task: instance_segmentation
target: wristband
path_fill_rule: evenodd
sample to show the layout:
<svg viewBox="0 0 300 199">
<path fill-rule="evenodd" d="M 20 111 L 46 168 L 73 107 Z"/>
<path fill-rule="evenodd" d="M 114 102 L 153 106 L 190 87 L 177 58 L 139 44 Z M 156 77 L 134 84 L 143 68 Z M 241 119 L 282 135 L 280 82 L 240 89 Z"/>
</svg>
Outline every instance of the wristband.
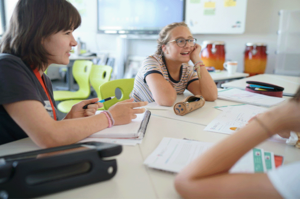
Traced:
<svg viewBox="0 0 300 199">
<path fill-rule="evenodd" d="M 105 111 L 109 116 L 111 120 L 112 124 L 113 127 L 115 123 L 115 122 L 110 112 L 109 111 Z"/>
<path fill-rule="evenodd" d="M 108 125 L 109 123 L 108 128 L 112 127 L 112 121 L 109 115 L 106 111 L 101 112 L 104 113 L 104 114 L 106 117 L 108 121 Z"/>
<path fill-rule="evenodd" d="M 202 60 L 199 61 L 194 64 L 194 67 L 198 64 L 200 63 L 200 67 L 201 67 L 205 66 L 202 61 Z"/>
</svg>

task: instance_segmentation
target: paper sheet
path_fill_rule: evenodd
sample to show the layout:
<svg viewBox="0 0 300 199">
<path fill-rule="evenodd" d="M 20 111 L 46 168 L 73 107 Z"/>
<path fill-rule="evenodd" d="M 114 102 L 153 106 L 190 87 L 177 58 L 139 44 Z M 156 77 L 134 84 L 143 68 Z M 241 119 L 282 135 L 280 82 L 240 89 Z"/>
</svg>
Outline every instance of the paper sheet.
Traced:
<svg viewBox="0 0 300 199">
<path fill-rule="evenodd" d="M 226 89 L 228 90 L 219 91 L 218 94 L 218 98 L 221 99 L 238 102 L 256 105 L 268 107 L 273 106 L 282 102 L 286 99 L 283 98 L 275 97 L 254 93 L 238 89 Z"/>
<path fill-rule="evenodd" d="M 266 108 L 250 105 L 246 105 L 242 106 L 229 106 L 224 109 L 223 110 L 217 117 L 206 126 L 205 131 L 209 131 L 221 133 L 230 134 L 234 133 L 235 131 L 241 128 L 246 125 L 251 118 L 258 114 L 266 111 L 267 109 Z"/>
<path fill-rule="evenodd" d="M 178 139 L 172 138 L 163 138 L 163 139 L 157 148 L 153 152 L 143 163 L 152 168 L 160 169 L 172 172 L 178 172 L 182 169 L 189 163 L 197 157 L 203 153 L 210 147 L 214 144 L 208 143 L 195 141 Z"/>
<path fill-rule="evenodd" d="M 189 140 L 170 138 L 164 137 L 158 146 L 147 158 L 144 162 L 148 167 L 167 171 L 176 173 L 179 172 L 192 161 L 202 154 L 214 144 L 212 143 L 195 141 L 193 140 Z M 234 173 L 240 172 L 245 173 L 266 172 L 268 166 L 268 170 L 275 168 L 274 154 L 270 152 L 266 152 L 262 149 L 253 148 L 247 153 L 231 168 L 229 172 Z M 265 158 L 265 154 L 267 154 L 268 158 Z"/>
<path fill-rule="evenodd" d="M 138 138 L 139 136 L 138 130 L 143 119 L 145 113 L 141 114 L 137 114 L 137 118 L 132 120 L 132 122 L 128 124 L 122 125 L 114 126 L 110 128 L 105 129 L 91 135 L 89 138 Z"/>
</svg>

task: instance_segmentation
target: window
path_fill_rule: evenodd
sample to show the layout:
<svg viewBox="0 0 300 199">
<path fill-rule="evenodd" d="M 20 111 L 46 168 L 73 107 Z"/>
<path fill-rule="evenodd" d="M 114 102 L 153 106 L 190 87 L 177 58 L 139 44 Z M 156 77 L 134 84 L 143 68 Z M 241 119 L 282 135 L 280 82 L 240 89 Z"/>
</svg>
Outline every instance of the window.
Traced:
<svg viewBox="0 0 300 199">
<path fill-rule="evenodd" d="M 0 36 L 2 36 L 5 30 L 5 13 L 4 0 L 0 0 Z"/>
</svg>

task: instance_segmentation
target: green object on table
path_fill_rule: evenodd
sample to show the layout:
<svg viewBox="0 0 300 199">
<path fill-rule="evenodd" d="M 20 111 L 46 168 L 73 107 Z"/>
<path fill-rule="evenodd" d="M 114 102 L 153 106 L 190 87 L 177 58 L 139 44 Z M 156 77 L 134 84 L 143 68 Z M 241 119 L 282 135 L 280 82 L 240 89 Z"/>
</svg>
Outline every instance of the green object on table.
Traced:
<svg viewBox="0 0 300 199">
<path fill-rule="evenodd" d="M 90 77 L 90 82 L 96 93 L 100 101 L 102 99 L 100 95 L 100 86 L 105 83 L 110 81 L 111 75 L 113 70 L 111 66 L 103 65 L 93 65 L 91 70 Z M 64 113 L 68 113 L 71 110 L 72 106 L 82 101 L 83 100 L 67 100 L 58 104 L 58 110 Z M 104 107 L 101 108 L 97 110 L 104 110 Z"/>
<path fill-rule="evenodd" d="M 104 105 L 105 110 L 107 110 L 113 105 L 116 103 L 130 98 L 130 94 L 133 89 L 134 83 L 134 78 L 129 78 L 131 79 L 119 79 L 107 82 L 100 86 L 100 93 L 101 99 L 103 99 L 114 96 L 116 97 L 113 99 L 103 103 Z M 115 95 L 115 92 L 117 88 L 119 88 L 122 94 L 121 98 L 119 100 Z"/>
<path fill-rule="evenodd" d="M 89 77 L 93 63 L 91 61 L 81 60 L 76 60 L 73 65 L 72 73 L 73 73 L 74 78 L 77 82 L 79 89 L 78 91 L 54 91 L 54 100 L 57 101 L 61 101 L 75 99 L 85 99 L 89 97 L 91 91 L 89 81 Z"/>
</svg>

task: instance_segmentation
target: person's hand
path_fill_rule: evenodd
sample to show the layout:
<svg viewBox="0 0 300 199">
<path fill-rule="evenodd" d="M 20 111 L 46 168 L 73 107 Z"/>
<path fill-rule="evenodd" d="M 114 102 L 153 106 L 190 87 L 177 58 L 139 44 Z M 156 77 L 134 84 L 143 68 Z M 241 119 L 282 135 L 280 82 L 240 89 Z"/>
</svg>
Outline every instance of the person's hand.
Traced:
<svg viewBox="0 0 300 199">
<path fill-rule="evenodd" d="M 130 122 L 137 117 L 136 114 L 140 114 L 144 112 L 145 112 L 145 108 L 137 108 L 143 106 L 144 106 L 148 104 L 148 102 L 133 102 L 133 99 L 128 99 L 130 100 L 125 100 L 116 104 L 109 108 L 109 112 L 110 112 L 115 122 L 115 125 L 119 125 L 131 123 Z"/>
<path fill-rule="evenodd" d="M 190 54 L 190 58 L 194 64 L 199 61 L 201 60 L 200 55 L 201 50 L 201 46 L 200 45 L 196 43 L 192 50 Z"/>
<path fill-rule="evenodd" d="M 92 116 L 95 115 L 96 112 L 99 107 L 100 109 L 103 105 L 103 104 L 98 102 L 99 99 L 98 98 L 94 98 L 92 99 L 84 100 L 74 105 L 73 106 L 72 108 L 65 118 L 66 119 L 72 119 L 76 118 Z M 87 107 L 87 109 L 83 109 L 84 106 L 86 105 L 89 104 Z M 91 104 L 92 103 L 94 104 Z"/>
</svg>

